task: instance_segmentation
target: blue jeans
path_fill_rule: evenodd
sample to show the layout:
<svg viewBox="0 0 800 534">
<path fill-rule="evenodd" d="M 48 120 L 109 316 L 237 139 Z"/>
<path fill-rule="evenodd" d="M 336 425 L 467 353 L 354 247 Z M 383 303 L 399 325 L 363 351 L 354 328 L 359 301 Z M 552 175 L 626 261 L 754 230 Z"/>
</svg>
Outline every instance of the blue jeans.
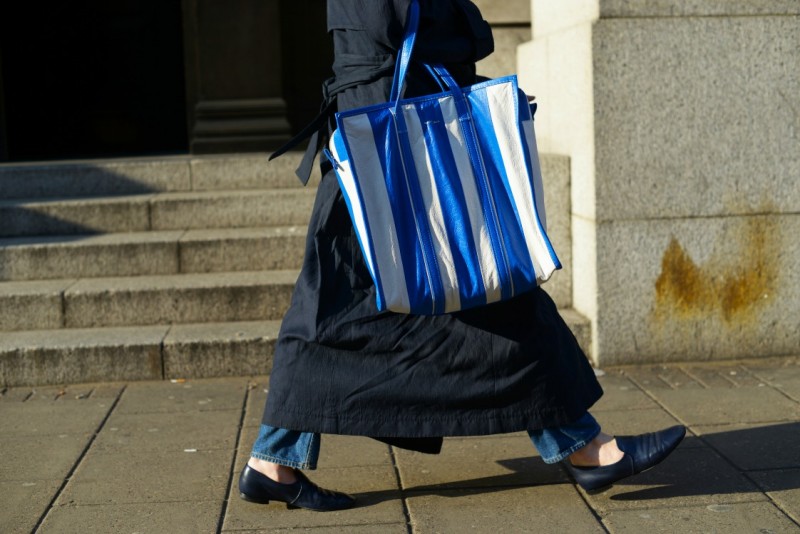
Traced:
<svg viewBox="0 0 800 534">
<path fill-rule="evenodd" d="M 316 469 L 320 448 L 320 435 L 315 433 L 287 430 L 262 424 L 251 453 L 252 457 L 278 464 L 300 469 Z M 529 436 L 544 462 L 550 464 L 559 462 L 586 445 L 600 433 L 600 426 L 588 412 L 573 423 L 561 426 L 529 431 Z"/>
</svg>

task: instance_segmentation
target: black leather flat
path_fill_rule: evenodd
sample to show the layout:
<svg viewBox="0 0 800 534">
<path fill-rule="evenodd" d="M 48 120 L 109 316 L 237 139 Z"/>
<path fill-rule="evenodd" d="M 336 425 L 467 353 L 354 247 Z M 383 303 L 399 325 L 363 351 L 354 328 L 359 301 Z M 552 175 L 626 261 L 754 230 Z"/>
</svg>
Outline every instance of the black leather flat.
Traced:
<svg viewBox="0 0 800 534">
<path fill-rule="evenodd" d="M 288 508 L 302 508 L 317 511 L 331 511 L 351 508 L 355 503 L 355 499 L 347 494 L 328 490 L 321 488 L 312 482 L 299 470 L 294 471 L 298 480 L 292 484 L 281 484 L 262 474 L 249 466 L 245 466 L 239 478 L 240 497 L 248 502 L 267 504 L 271 501 L 285 502 Z"/>
<path fill-rule="evenodd" d="M 685 436 L 686 430 L 684 426 L 679 425 L 656 432 L 634 436 L 616 436 L 617 445 L 624 454 L 621 460 L 611 465 L 591 467 L 575 466 L 567 459 L 562 462 L 576 482 L 586 491 L 595 492 L 599 491 L 626 477 L 648 470 L 662 461 L 678 446 Z"/>
</svg>

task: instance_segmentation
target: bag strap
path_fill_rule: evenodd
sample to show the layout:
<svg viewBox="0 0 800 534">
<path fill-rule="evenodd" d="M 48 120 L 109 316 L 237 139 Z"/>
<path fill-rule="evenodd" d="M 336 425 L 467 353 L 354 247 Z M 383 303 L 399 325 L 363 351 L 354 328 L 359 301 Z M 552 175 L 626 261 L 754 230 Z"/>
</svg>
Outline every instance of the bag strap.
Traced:
<svg viewBox="0 0 800 534">
<path fill-rule="evenodd" d="M 394 75 L 390 97 L 390 102 L 396 102 L 400 97 L 410 62 L 419 26 L 420 14 L 420 8 L 418 0 L 412 0 L 409 9 L 403 42 L 396 62 Z"/>
</svg>

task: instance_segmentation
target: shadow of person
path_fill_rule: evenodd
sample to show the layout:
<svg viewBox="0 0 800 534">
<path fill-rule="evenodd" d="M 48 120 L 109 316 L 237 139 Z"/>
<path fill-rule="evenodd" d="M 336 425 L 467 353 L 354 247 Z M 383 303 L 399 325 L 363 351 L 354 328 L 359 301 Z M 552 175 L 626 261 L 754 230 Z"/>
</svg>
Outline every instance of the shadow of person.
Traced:
<svg viewBox="0 0 800 534">
<path fill-rule="evenodd" d="M 650 500 L 709 495 L 742 494 L 800 489 L 800 447 L 795 446 L 800 439 L 800 421 L 768 425 L 750 426 L 717 432 L 710 431 L 699 437 L 688 437 L 680 447 L 660 465 L 649 471 L 621 481 L 605 493 L 611 500 L 622 501 Z M 635 490 L 625 492 L 625 486 L 637 486 Z"/>
</svg>

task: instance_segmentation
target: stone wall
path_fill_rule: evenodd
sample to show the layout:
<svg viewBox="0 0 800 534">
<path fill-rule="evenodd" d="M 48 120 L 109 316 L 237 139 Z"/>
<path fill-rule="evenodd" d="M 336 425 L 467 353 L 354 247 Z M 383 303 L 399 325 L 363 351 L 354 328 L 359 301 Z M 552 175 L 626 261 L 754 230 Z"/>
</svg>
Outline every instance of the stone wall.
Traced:
<svg viewBox="0 0 800 534">
<path fill-rule="evenodd" d="M 593 322 L 593 358 L 600 364 L 774 356 L 800 353 L 800 244 L 795 236 L 800 228 L 800 3 L 793 1 L 713 1 L 532 0 L 533 40 L 519 47 L 518 66 L 522 87 L 540 98 L 537 131 L 541 150 L 571 157 L 573 262 L 578 268 L 573 279 L 573 305 Z"/>
</svg>

